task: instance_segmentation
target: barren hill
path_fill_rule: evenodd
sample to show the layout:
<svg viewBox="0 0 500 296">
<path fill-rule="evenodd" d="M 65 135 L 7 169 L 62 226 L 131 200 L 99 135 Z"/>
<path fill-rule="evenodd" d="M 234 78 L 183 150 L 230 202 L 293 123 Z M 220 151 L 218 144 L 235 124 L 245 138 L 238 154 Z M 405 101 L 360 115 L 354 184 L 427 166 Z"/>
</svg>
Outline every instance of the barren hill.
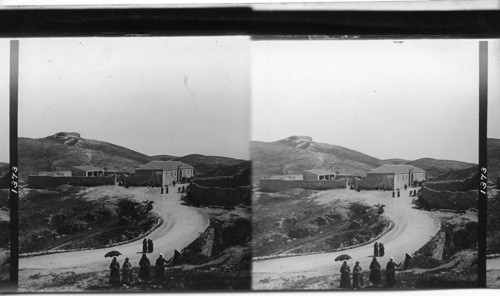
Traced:
<svg viewBox="0 0 500 296">
<path fill-rule="evenodd" d="M 488 177 L 489 181 L 491 181 L 496 182 L 496 178 L 500 175 L 500 139 L 492 138 L 488 138 L 487 141 L 487 147 L 488 169 Z"/>
<path fill-rule="evenodd" d="M 69 170 L 72 166 L 85 165 L 91 165 L 104 168 L 108 170 L 132 171 L 139 166 L 154 160 L 177 160 L 182 161 L 194 167 L 198 173 L 203 173 L 226 166 L 236 164 L 244 161 L 231 158 L 215 156 L 196 155 L 196 154 L 172 158 L 168 155 L 149 156 L 130 149 L 106 142 L 82 138 L 79 133 L 69 132 L 60 132 L 48 137 L 36 139 L 28 138 L 18 138 L 20 176 L 21 180 L 26 181 L 29 174 L 36 174 L 41 171 Z"/>
<path fill-rule="evenodd" d="M 274 142 L 263 142 L 255 141 L 251 142 L 251 157 L 253 164 L 254 181 L 264 177 L 268 177 L 272 175 L 287 174 L 301 174 L 303 170 L 318 168 L 322 168 L 337 171 L 342 174 L 353 174 L 364 175 L 372 169 L 381 165 L 381 160 L 359 152 L 339 146 L 323 143 L 314 142 L 310 137 L 299 136 L 293 136 L 288 138 Z"/>
<path fill-rule="evenodd" d="M 8 163 L 0 163 L 0 189 L 7 188 L 9 188 L 10 184 L 9 165 Z"/>
<path fill-rule="evenodd" d="M 477 166 L 477 164 L 451 160 L 445 160 L 429 158 L 421 158 L 404 164 L 413 165 L 426 171 L 427 175 L 427 178 L 435 178 L 436 176 L 444 174 L 453 171 L 463 170 L 469 168 Z"/>
<path fill-rule="evenodd" d="M 244 160 L 231 158 L 227 157 L 219 156 L 208 156 L 197 154 L 191 154 L 181 157 L 176 158 L 172 160 L 174 160 L 183 162 L 192 166 L 196 169 L 196 173 L 203 175 L 210 171 L 211 171 L 228 166 L 234 165 L 246 161 Z"/>
</svg>

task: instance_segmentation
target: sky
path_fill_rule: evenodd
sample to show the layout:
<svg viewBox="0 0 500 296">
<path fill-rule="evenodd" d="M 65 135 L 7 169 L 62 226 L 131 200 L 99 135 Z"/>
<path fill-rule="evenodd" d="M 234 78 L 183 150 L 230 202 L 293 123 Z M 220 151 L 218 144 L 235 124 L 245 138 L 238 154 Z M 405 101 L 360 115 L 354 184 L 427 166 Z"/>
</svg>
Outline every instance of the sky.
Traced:
<svg viewBox="0 0 500 296">
<path fill-rule="evenodd" d="M 500 68 L 500 40 L 489 41 L 488 60 L 488 123 L 487 132 L 488 138 L 495 138 L 500 139 Z"/>
<path fill-rule="evenodd" d="M 24 39 L 20 41 L 19 118 L 19 137 L 41 138 L 63 131 L 80 133 L 83 138 L 105 141 L 132 149 L 148 155 L 164 154 L 181 156 L 194 153 L 248 159 L 250 82 L 248 37 L 220 37 L 130 38 L 72 38 Z M 8 80 L 3 72 L 1 81 Z"/>
<path fill-rule="evenodd" d="M 252 139 L 259 141 L 275 141 L 293 135 L 310 135 L 314 141 L 338 145 L 358 151 L 380 159 L 399 158 L 411 160 L 426 157 L 478 163 L 478 56 L 479 48 L 477 40 L 406 40 L 402 42 L 387 40 L 296 40 L 292 41 L 260 41 L 252 43 Z"/>
<path fill-rule="evenodd" d="M 10 49 L 10 45 L 9 41 L 4 39 L 0 39 L 0 162 L 9 162 L 9 90 L 9 85 L 10 57 L 9 53 Z"/>
</svg>

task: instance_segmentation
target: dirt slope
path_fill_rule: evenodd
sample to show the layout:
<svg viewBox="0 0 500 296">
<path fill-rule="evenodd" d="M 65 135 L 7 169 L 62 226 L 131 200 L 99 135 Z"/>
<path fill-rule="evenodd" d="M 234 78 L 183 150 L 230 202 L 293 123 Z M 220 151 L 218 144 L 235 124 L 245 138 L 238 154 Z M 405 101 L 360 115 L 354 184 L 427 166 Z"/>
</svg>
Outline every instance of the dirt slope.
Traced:
<svg viewBox="0 0 500 296">
<path fill-rule="evenodd" d="M 429 158 L 422 158 L 413 161 L 407 162 L 408 165 L 413 165 L 426 171 L 427 175 L 427 178 L 435 178 L 436 176 L 444 174 L 453 171 L 461 170 L 477 166 L 477 164 L 451 160 L 445 160 Z"/>
<path fill-rule="evenodd" d="M 405 252 L 411 253 L 415 252 L 428 242 L 440 230 L 440 221 L 433 213 L 419 210 L 412 207 L 411 198 L 403 194 L 401 198 L 394 199 L 389 197 L 389 192 L 369 191 L 358 193 L 348 190 L 331 190 L 320 195 L 326 203 L 335 200 L 344 200 L 364 202 L 371 205 L 379 203 L 386 205 L 385 214 L 396 225 L 378 240 L 384 243 L 386 253 L 385 257 L 379 259 L 380 265 L 385 265 L 390 257 L 394 257 L 396 262 L 403 262 Z M 335 262 L 334 258 L 342 254 L 349 254 L 354 260 L 359 261 L 363 269 L 367 270 L 372 259 L 373 251 L 372 243 L 364 246 L 338 252 L 255 261 L 253 265 L 253 288 L 258 290 L 267 289 L 285 289 L 293 286 L 294 282 L 302 281 L 308 278 L 327 276 L 327 280 L 321 284 L 330 288 L 331 280 L 328 276 L 339 272 L 341 262 Z M 308 288 L 319 288 L 317 286 Z"/>
</svg>

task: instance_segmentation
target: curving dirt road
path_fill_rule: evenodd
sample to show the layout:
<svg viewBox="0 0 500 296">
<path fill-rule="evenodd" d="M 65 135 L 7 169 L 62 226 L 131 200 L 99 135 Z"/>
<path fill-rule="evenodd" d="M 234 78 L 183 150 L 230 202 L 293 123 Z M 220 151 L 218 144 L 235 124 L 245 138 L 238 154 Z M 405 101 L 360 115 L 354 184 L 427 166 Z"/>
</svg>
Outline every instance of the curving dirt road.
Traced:
<svg viewBox="0 0 500 296">
<path fill-rule="evenodd" d="M 166 221 L 146 237 L 154 241 L 154 250 L 153 254 L 146 254 L 153 263 L 161 252 L 168 260 L 173 254 L 174 249 L 182 249 L 197 238 L 209 225 L 208 216 L 200 209 L 181 205 L 180 198 L 180 193 L 177 193 L 177 188 L 170 187 L 169 194 L 160 195 L 160 188 L 126 188 L 115 186 L 102 186 L 88 189 L 85 195 L 89 198 L 102 196 L 108 193 L 128 195 L 132 195 L 138 200 L 154 200 L 153 209 Z M 28 280 L 31 275 L 64 272 L 69 270 L 79 273 L 108 270 L 111 258 L 103 258 L 104 254 L 112 250 L 118 250 L 123 256 L 118 257 L 121 265 L 125 257 L 129 257 L 133 266 L 137 266 L 142 254 L 142 238 L 133 242 L 118 246 L 107 248 L 54 254 L 30 257 L 20 258 L 19 267 L 20 286 L 27 286 L 22 282 Z"/>
<path fill-rule="evenodd" d="M 384 268 L 390 257 L 394 257 L 396 262 L 402 262 L 406 253 L 413 253 L 427 243 L 440 229 L 439 219 L 433 213 L 412 208 L 412 197 L 408 197 L 408 192 L 403 190 L 400 198 L 391 198 L 392 192 L 368 191 L 356 192 L 352 190 L 330 190 L 314 196 L 319 203 L 328 203 L 334 200 L 349 202 L 357 201 L 372 205 L 380 203 L 385 205 L 385 215 L 396 225 L 378 240 L 385 244 L 385 256 L 377 259 Z M 303 282 L 309 278 L 323 277 L 339 273 L 341 262 L 335 262 L 334 258 L 342 254 L 348 254 L 354 259 L 350 261 L 351 269 L 355 261 L 359 261 L 362 268 L 367 271 L 372 258 L 373 252 L 373 243 L 367 245 L 339 252 L 280 258 L 253 262 L 253 289 L 260 290 L 288 289 L 294 287 L 294 283 L 299 281 Z M 318 288 L 318 286 L 311 286 L 310 288 Z"/>
</svg>

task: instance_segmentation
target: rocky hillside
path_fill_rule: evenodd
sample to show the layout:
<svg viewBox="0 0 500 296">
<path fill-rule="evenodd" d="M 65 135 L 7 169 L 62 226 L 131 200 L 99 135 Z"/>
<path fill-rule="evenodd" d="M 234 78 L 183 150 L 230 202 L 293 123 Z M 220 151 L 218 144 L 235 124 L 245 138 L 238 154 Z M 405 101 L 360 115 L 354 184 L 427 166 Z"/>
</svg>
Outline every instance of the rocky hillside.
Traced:
<svg viewBox="0 0 500 296">
<path fill-rule="evenodd" d="M 0 189 L 5 188 L 9 188 L 10 184 L 9 163 L 0 163 Z"/>
<path fill-rule="evenodd" d="M 132 171 L 139 166 L 154 160 L 176 160 L 184 162 L 194 167 L 198 174 L 202 174 L 217 169 L 242 162 L 243 160 L 217 156 L 209 156 L 194 154 L 181 157 L 166 155 L 149 156 L 130 149 L 106 142 L 82 138 L 79 133 L 71 132 L 60 132 L 44 138 L 35 139 L 29 138 L 19 138 L 18 142 L 19 148 L 19 159 L 20 177 L 22 181 L 26 181 L 28 175 L 44 171 L 69 170 L 72 166 L 85 165 L 91 165 L 103 168 L 109 170 Z"/>
<path fill-rule="evenodd" d="M 488 169 L 488 180 L 491 182 L 496 182 L 497 177 L 500 176 L 500 139 L 491 138 L 487 138 L 487 147 Z"/>
<path fill-rule="evenodd" d="M 477 164 L 451 160 L 447 160 L 428 158 L 421 158 L 404 164 L 413 165 L 426 171 L 427 175 L 427 178 L 431 179 L 443 174 L 453 171 L 461 170 L 473 167 L 477 167 Z"/>
<path fill-rule="evenodd" d="M 314 142 L 310 137 L 300 136 L 292 136 L 285 139 L 274 142 L 263 142 L 255 141 L 251 142 L 251 158 L 253 163 L 254 177 L 255 180 L 273 175 L 286 174 L 302 174 L 303 170 L 318 168 L 322 168 L 337 171 L 342 174 L 355 174 L 364 175 L 368 171 L 383 164 L 381 160 L 359 152 L 339 146 L 323 143 Z"/>
</svg>

